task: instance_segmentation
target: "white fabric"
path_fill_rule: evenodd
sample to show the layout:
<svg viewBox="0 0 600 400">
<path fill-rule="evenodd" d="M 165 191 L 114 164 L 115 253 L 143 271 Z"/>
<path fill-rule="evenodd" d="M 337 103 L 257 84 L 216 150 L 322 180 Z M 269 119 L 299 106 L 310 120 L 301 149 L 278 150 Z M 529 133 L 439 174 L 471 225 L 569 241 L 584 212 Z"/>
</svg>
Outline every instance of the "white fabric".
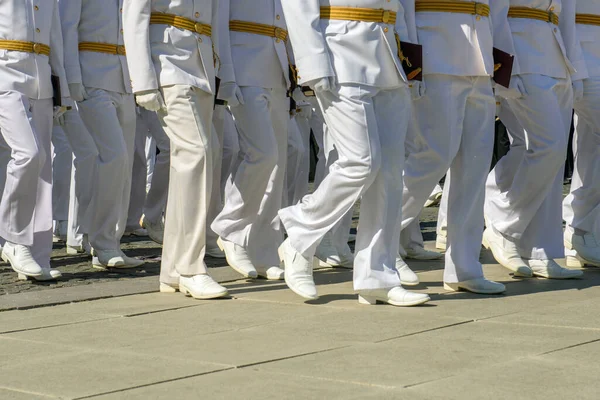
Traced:
<svg viewBox="0 0 600 400">
<path fill-rule="evenodd" d="M 279 262 L 277 250 L 283 239 L 283 235 L 276 217 L 282 201 L 286 161 L 288 112 L 289 108 L 284 89 L 269 89 L 253 87 L 241 87 L 242 93 L 246 100 L 245 104 L 231 108 L 238 129 L 240 149 L 237 160 L 225 190 L 225 203 L 222 211 L 211 225 L 212 229 L 223 238 L 245 248 L 256 267 L 277 266 Z"/>
<path fill-rule="evenodd" d="M 165 226 L 160 281 L 169 284 L 178 284 L 180 275 L 197 275 L 206 273 L 204 258 L 206 245 L 207 211 L 210 200 L 213 176 L 212 171 L 215 140 L 212 132 L 213 96 L 200 89 L 184 85 L 165 86 L 161 90 L 167 106 L 166 111 L 159 111 L 158 116 L 164 129 L 170 140 L 171 159 L 170 168 L 169 193 L 165 217 Z"/>
<path fill-rule="evenodd" d="M 52 208 L 53 220 L 58 221 L 64 221 L 68 220 L 71 174 L 73 154 L 64 131 L 60 126 L 55 124 L 52 130 L 52 173 L 53 177 L 52 182 Z"/>
<path fill-rule="evenodd" d="M 125 230 L 129 203 L 132 172 L 136 117 L 135 106 L 133 95 L 106 91 L 101 89 L 86 88 L 89 96 L 85 101 L 78 103 L 80 115 L 96 144 L 99 153 L 100 163 L 98 171 L 98 181 L 95 187 L 95 195 L 91 206 L 94 211 L 90 225 L 90 242 L 94 248 L 101 250 L 114 250 L 120 247 L 119 242 Z"/>
<path fill-rule="evenodd" d="M 564 218 L 568 226 L 581 230 L 587 233 L 595 233 L 600 238 L 600 232 L 598 228 L 600 224 L 600 76 L 584 80 L 584 96 L 582 100 L 575 103 L 576 119 L 576 130 L 573 140 L 573 151 L 575 155 L 575 166 L 571 184 L 570 194 L 566 197 L 563 203 Z"/>
<path fill-rule="evenodd" d="M 34 259 L 44 268 L 50 268 L 50 256 L 52 249 L 52 187 L 51 142 L 53 108 L 51 99 L 36 100 L 30 99 L 17 91 L 0 91 L 0 124 L 2 155 L 2 166 L 0 170 L 6 175 L 0 200 L 0 237 L 4 240 L 16 244 L 31 246 Z M 5 69 L 0 65 L 0 70 Z"/>
<path fill-rule="evenodd" d="M 568 134 L 570 127 L 572 107 L 572 92 L 570 79 L 558 79 L 535 74 L 522 76 L 528 94 L 522 98 L 503 101 L 499 117 L 506 126 L 512 141 L 510 150 L 507 155 L 500 160 L 490 174 L 487 181 L 485 214 L 493 227 L 499 232 L 517 243 L 522 258 L 550 259 L 563 257 L 561 201 L 563 171 L 566 155 Z M 449 219 L 453 212 L 449 209 Z"/>
<path fill-rule="evenodd" d="M 393 25 L 380 23 L 320 19 L 320 6 L 360 7 L 389 10 L 399 13 L 396 24 L 398 30 L 407 30 L 402 28 L 406 23 L 402 16 L 404 15 L 402 3 L 398 0 L 306 0 L 302 1 L 292 0 L 283 0 L 282 3 L 295 56 L 295 60 L 298 70 L 298 79 L 300 84 L 326 77 L 335 77 L 338 83 L 351 84 L 360 84 L 384 88 L 400 87 L 406 78 L 399 60 Z"/>
<path fill-rule="evenodd" d="M 127 59 L 134 93 L 156 89 L 170 85 L 187 85 L 199 88 L 209 93 L 214 93 L 215 71 L 213 60 L 213 46 L 218 51 L 217 0 L 187 0 L 183 1 L 163 0 L 131 0 L 124 2 L 123 13 L 124 42 L 127 50 Z M 183 17 L 205 24 L 212 25 L 212 39 L 197 33 L 167 25 L 149 23 L 151 12 L 167 13 Z"/>
<path fill-rule="evenodd" d="M 64 116 L 65 121 L 62 128 L 68 140 L 73 153 L 73 165 L 71 171 L 71 177 L 68 220 L 69 224 L 67 236 L 67 244 L 74 246 L 80 246 L 84 232 L 89 234 L 91 218 L 95 211 L 91 205 L 97 189 L 99 171 L 104 173 L 103 168 L 108 164 L 100 163 L 98 148 L 92 136 L 84 124 L 76 108 L 66 112 Z"/>
<path fill-rule="evenodd" d="M 220 185 L 221 194 L 223 195 L 228 178 L 237 159 L 240 148 L 239 145 L 238 132 L 231 112 L 225 107 L 221 106 L 217 106 L 215 110 L 215 114 L 219 109 L 222 115 L 221 119 L 223 127 L 221 127 L 223 139 L 223 151 L 221 172 Z M 215 121 L 215 127 L 217 127 L 217 123 Z"/>
<path fill-rule="evenodd" d="M 427 88 L 424 96 L 414 102 L 414 119 L 410 129 L 415 129 L 413 147 L 409 152 L 404 172 L 404 187 L 402 215 L 402 230 L 417 218 L 434 187 L 449 169 L 453 177 L 451 184 L 447 181 L 448 191 L 448 249 L 445 256 L 445 266 L 444 281 L 452 283 L 484 277 L 479 258 L 483 229 L 484 184 L 490 162 L 493 142 L 495 104 L 490 77 L 471 77 L 440 75 L 426 75 Z"/>
<path fill-rule="evenodd" d="M 79 51 L 78 46 L 80 42 L 91 42 L 118 45 L 124 45 L 123 36 L 123 25 L 121 15 L 124 0 L 106 0 L 101 2 L 93 0 L 59 0 L 60 14 L 64 43 L 65 70 L 69 84 L 76 83 L 81 83 L 86 87 L 97 88 L 120 93 L 131 93 L 131 84 L 125 55 L 113 55 L 99 52 Z"/>
<path fill-rule="evenodd" d="M 281 210 L 279 214 L 294 248 L 307 258 L 312 257 L 323 236 L 337 224 L 352 208 L 357 200 L 361 197 L 360 220 L 355 250 L 354 277 L 355 290 L 386 288 L 400 286 L 400 280 L 395 268 L 395 256 L 398 252 L 400 207 L 402 194 L 402 170 L 404 149 L 404 139 L 410 114 L 410 95 L 407 87 L 391 90 L 384 90 L 358 85 L 341 85 L 330 92 L 316 93 L 329 128 L 328 133 L 340 156 L 333 164 L 328 174 L 313 194 L 305 196 L 300 204 Z"/>
<path fill-rule="evenodd" d="M 51 49 L 50 56 L 32 53 L 14 51 L 0 50 L 0 91 L 16 91 L 24 94 L 28 99 L 48 99 L 53 97 L 53 91 L 50 79 L 51 72 L 59 77 L 61 83 L 62 97 L 68 97 L 69 93 L 64 68 L 63 43 L 57 1 L 31 0 L 2 0 L 0 4 L 0 39 L 5 40 L 15 40 L 39 43 L 49 45 Z"/>
<path fill-rule="evenodd" d="M 308 174 L 304 174 L 306 169 L 304 165 L 305 155 L 308 151 L 307 146 L 300 130 L 295 116 L 290 116 L 288 123 L 287 165 L 286 170 L 285 186 L 283 204 L 285 206 L 289 206 L 294 204 L 306 194 L 308 190 Z M 306 177 L 306 185 L 301 181 Z M 305 185 L 306 191 L 302 192 Z M 299 193 L 299 198 L 295 195 Z"/>
<path fill-rule="evenodd" d="M 286 24 L 281 5 L 281 0 L 219 0 L 219 32 L 220 46 L 219 51 L 222 63 L 219 75 L 223 83 L 234 82 L 239 86 L 252 86 L 266 88 L 281 88 L 289 86 L 288 59 L 285 41 L 267 36 L 229 30 L 229 21 L 234 20 L 257 23 L 273 26 L 286 30 Z"/>
<path fill-rule="evenodd" d="M 314 177 L 314 186 L 317 187 L 322 181 L 328 172 L 327 158 L 325 148 L 324 137 L 329 135 L 323 134 L 327 129 L 322 113 L 317 102 L 316 97 L 309 99 L 313 108 L 313 112 L 310 121 L 310 127 L 318 147 L 317 161 L 316 163 Z"/>
<path fill-rule="evenodd" d="M 208 208 L 206 226 L 207 224 L 206 241 L 207 247 L 213 249 L 218 247 L 217 242 L 218 238 L 218 234 L 213 231 L 211 227 L 212 223 L 222 210 L 223 204 L 222 200 L 224 195 L 221 189 L 222 170 L 224 134 L 223 125 L 223 116 L 224 110 L 221 105 L 218 109 L 215 105 L 211 127 L 213 131 L 212 135 L 214 139 L 213 148 L 217 150 L 213 152 L 212 163 L 212 179 L 211 196 Z"/>
<path fill-rule="evenodd" d="M 583 54 L 589 78 L 590 77 L 596 77 L 600 76 L 600 40 L 598 40 L 600 33 L 600 26 L 580 24 L 576 25 L 577 34 Z M 589 14 L 600 15 L 600 2 L 593 0 L 576 0 L 576 13 L 581 14 Z"/>
</svg>

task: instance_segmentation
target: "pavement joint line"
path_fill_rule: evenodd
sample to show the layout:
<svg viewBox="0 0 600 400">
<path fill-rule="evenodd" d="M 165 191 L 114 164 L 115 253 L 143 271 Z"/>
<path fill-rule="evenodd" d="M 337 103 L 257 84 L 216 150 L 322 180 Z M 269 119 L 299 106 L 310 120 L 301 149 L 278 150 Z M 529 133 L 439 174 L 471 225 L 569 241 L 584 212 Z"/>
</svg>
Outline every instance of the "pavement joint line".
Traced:
<svg viewBox="0 0 600 400">
<path fill-rule="evenodd" d="M 52 399 L 62 399 L 62 397 L 59 397 L 47 394 L 30 391 L 15 388 L 3 386 L 0 386 L 0 390 L 1 389 L 18 393 L 31 395 L 35 395 L 40 397 L 44 397 Z"/>
<path fill-rule="evenodd" d="M 120 393 L 142 388 L 149 387 L 172 382 L 176 382 L 182 380 L 203 376 L 236 369 L 236 366 L 226 368 L 195 374 L 164 380 L 154 382 L 146 384 L 138 385 L 126 388 L 110 391 L 79 397 L 74 398 L 71 400 L 80 400 L 93 398 L 110 394 Z"/>
<path fill-rule="evenodd" d="M 402 387 L 396 386 L 390 386 L 372 383 L 359 381 L 353 381 L 337 379 L 323 377 L 311 375 L 298 374 L 279 371 L 270 371 L 269 369 L 268 373 L 286 376 L 291 376 L 311 379 L 328 382 L 333 382 L 346 384 L 350 384 L 359 386 L 377 388 L 389 390 L 398 389 Z"/>
<path fill-rule="evenodd" d="M 513 321 L 502 321 L 484 320 L 486 321 L 479 321 L 482 322 L 497 324 L 518 325 L 522 326 L 543 327 L 547 328 L 570 329 L 576 330 L 595 331 L 600 331 L 600 328 L 592 327 L 587 327 L 571 326 L 548 324 L 532 323 Z"/>
<path fill-rule="evenodd" d="M 105 320 L 124 318 L 120 315 L 115 315 L 113 316 L 106 316 L 106 317 L 89 320 L 70 322 L 43 326 L 28 328 L 18 329 L 10 331 L 6 331 L 0 332 L 0 338 L 2 335 L 9 334 L 19 333 L 38 330 L 50 328 L 61 327 L 75 325 L 92 322 L 103 321 L 107 321 Z M 102 314 L 95 314 L 98 315 L 104 315 Z"/>
<path fill-rule="evenodd" d="M 600 338 L 599 338 L 597 339 L 596 339 L 571 345 L 567 346 L 561 348 L 548 351 L 537 355 L 538 356 L 542 356 L 547 355 L 566 350 L 586 345 L 594 343 L 600 342 Z"/>
<path fill-rule="evenodd" d="M 446 379 L 456 376 L 458 376 L 456 374 L 452 375 L 453 374 L 445 376 L 444 376 L 426 380 L 402 386 L 403 389 L 407 389 L 414 388 L 414 387 L 430 383 Z"/>
<path fill-rule="evenodd" d="M 134 313 L 122 315 L 123 317 L 127 318 L 131 318 L 149 315 L 165 312 L 176 311 L 191 308 L 199 307 L 207 304 L 203 303 L 199 303 L 201 304 L 193 304 L 180 306 L 166 309 L 162 309 L 142 312 L 138 313 Z"/>
<path fill-rule="evenodd" d="M 477 321 L 473 319 L 469 319 L 471 320 L 463 321 L 459 322 L 441 326 L 423 330 L 402 335 L 396 337 L 388 338 L 373 342 L 373 343 L 377 344 L 386 342 L 403 338 L 425 333 L 454 327 L 459 326 L 476 322 Z"/>
<path fill-rule="evenodd" d="M 243 364 L 236 366 L 236 369 L 243 369 L 261 365 L 298 358 L 311 355 L 319 354 L 351 347 L 351 345 L 343 345 L 345 346 L 340 346 L 332 348 L 314 351 L 305 353 L 290 355 L 291 356 L 282 357 L 274 359 L 255 362 L 253 363 Z"/>
</svg>

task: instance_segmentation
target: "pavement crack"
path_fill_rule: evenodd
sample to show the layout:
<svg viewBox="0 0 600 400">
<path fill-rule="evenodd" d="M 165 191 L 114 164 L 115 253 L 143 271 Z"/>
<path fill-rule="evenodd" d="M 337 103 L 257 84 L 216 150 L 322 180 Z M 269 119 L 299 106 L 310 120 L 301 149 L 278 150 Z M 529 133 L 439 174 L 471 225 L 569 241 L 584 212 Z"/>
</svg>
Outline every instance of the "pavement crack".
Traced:
<svg viewBox="0 0 600 400">
<path fill-rule="evenodd" d="M 402 335 L 390 338 L 384 339 L 373 342 L 377 344 L 389 341 L 398 339 L 412 336 L 420 334 L 439 330 L 454 327 L 471 323 L 476 322 L 476 320 L 471 320 L 463 321 L 455 323 L 437 327 L 432 328 L 423 330 Z"/>
<path fill-rule="evenodd" d="M 123 315 L 125 318 L 129 318 L 142 316 L 155 314 L 164 312 L 175 311 L 189 308 L 198 307 L 199 307 L 205 304 L 190 304 L 192 305 L 179 306 L 166 309 L 154 310 L 136 313 L 134 313 Z"/>
</svg>

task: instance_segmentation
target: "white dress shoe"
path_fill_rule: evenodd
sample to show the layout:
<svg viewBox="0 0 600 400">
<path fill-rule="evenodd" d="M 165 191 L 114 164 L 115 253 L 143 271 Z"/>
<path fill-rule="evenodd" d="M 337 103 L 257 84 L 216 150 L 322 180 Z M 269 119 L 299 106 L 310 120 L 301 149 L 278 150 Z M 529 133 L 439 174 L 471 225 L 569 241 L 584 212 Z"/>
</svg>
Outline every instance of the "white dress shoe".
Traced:
<svg viewBox="0 0 600 400">
<path fill-rule="evenodd" d="M 406 258 L 410 259 L 421 260 L 438 260 L 444 257 L 444 255 L 440 253 L 434 251 L 430 251 L 420 246 L 406 248 Z"/>
<path fill-rule="evenodd" d="M 107 268 L 124 269 L 137 267 L 145 263 L 141 260 L 140 260 L 126 256 L 120 249 L 115 250 L 95 250 L 94 252 L 95 256 L 93 258 L 92 264 L 94 268 L 106 269 Z"/>
<path fill-rule="evenodd" d="M 2 250 L 2 258 L 5 262 L 9 263 L 14 271 L 25 276 L 36 277 L 43 275 L 43 269 L 35 260 L 32 255 L 30 247 L 22 245 L 14 244 L 10 242 L 6 242 Z"/>
<path fill-rule="evenodd" d="M 583 235 L 574 234 L 568 230 L 565 231 L 564 242 L 565 248 L 569 250 L 574 250 L 578 253 L 575 258 L 580 261 L 581 266 L 587 265 L 600 267 L 600 246 L 597 241 L 595 235 L 592 233 L 586 233 Z"/>
<path fill-rule="evenodd" d="M 68 221 L 61 220 L 59 221 L 55 221 L 55 223 L 53 231 L 53 241 L 54 243 L 61 242 L 66 242 L 67 238 L 68 225 Z"/>
<path fill-rule="evenodd" d="M 224 259 L 227 257 L 226 256 L 223 250 L 221 250 L 218 246 L 214 247 L 210 247 L 206 246 L 205 254 L 211 257 L 219 259 Z"/>
<path fill-rule="evenodd" d="M 491 250 L 495 259 L 499 264 L 512 271 L 513 271 L 515 276 L 526 277 L 530 277 L 534 275 L 531 269 L 523 260 L 519 255 L 517 247 L 515 243 L 507 239 L 495 231 L 493 227 L 488 227 L 485 231 L 483 237 L 483 243 L 484 247 Z"/>
<path fill-rule="evenodd" d="M 318 298 L 317 292 L 313 277 L 313 268 L 314 266 L 313 259 L 307 259 L 293 248 L 288 237 L 279 248 L 279 255 L 284 264 L 284 276 L 287 286 L 298 295 L 307 299 L 313 300 Z"/>
<path fill-rule="evenodd" d="M 413 272 L 407 264 L 401 257 L 397 257 L 396 260 L 395 267 L 399 274 L 402 285 L 411 286 L 417 286 L 420 282 L 418 276 Z"/>
<path fill-rule="evenodd" d="M 198 275 L 186 277 L 181 276 L 179 282 L 179 291 L 184 294 L 192 297 L 196 299 L 212 299 L 226 296 L 228 293 L 227 289 L 216 282 L 208 275 L 204 274 L 202 275 Z"/>
<path fill-rule="evenodd" d="M 432 207 L 439 204 L 441 200 L 443 194 L 443 190 L 440 186 L 436 186 L 426 201 L 424 205 L 425 208 L 430 207 Z"/>
<path fill-rule="evenodd" d="M 315 256 L 319 261 L 321 266 L 328 267 L 326 266 L 333 267 L 341 266 L 343 265 L 337 250 L 332 241 L 331 232 L 327 232 L 318 246 L 315 252 Z"/>
<path fill-rule="evenodd" d="M 158 244 L 163 244 L 164 236 L 164 226 L 162 218 L 155 222 L 148 221 L 144 218 L 142 221 L 142 228 L 146 230 L 147 235 L 150 239 Z"/>
<path fill-rule="evenodd" d="M 444 282 L 444 288 L 447 290 L 456 292 L 461 290 L 479 294 L 497 294 L 504 293 L 506 290 L 505 285 L 492 281 L 488 280 L 484 278 L 479 278 L 475 279 L 459 282 L 455 283 L 450 283 Z"/>
<path fill-rule="evenodd" d="M 244 248 L 232 242 L 223 239 L 219 237 L 217 240 L 217 244 L 219 247 L 225 254 L 227 262 L 231 268 L 245 277 L 250 278 L 256 278 L 258 275 L 256 269 L 252 263 L 249 256 Z"/>
<path fill-rule="evenodd" d="M 573 270 L 566 268 L 561 267 L 560 265 L 553 260 L 539 260 L 531 259 L 526 261 L 533 272 L 534 276 L 541 277 L 549 279 L 570 279 L 579 277 L 583 275 L 583 272 L 579 270 Z"/>
<path fill-rule="evenodd" d="M 159 285 L 159 292 L 162 293 L 175 293 L 180 290 L 179 289 L 179 283 L 175 284 L 160 282 Z"/>
<path fill-rule="evenodd" d="M 257 273 L 258 273 L 258 277 L 269 280 L 283 280 L 284 278 L 284 270 L 281 268 L 277 266 L 273 266 L 271 267 L 256 267 Z"/>
<path fill-rule="evenodd" d="M 436 249 L 445 251 L 447 248 L 447 237 L 444 235 L 437 234 L 436 239 L 436 246 L 435 244 Z"/>
<path fill-rule="evenodd" d="M 24 274 L 19 273 L 18 275 L 18 279 L 21 280 L 25 280 L 46 281 L 50 281 L 55 280 L 61 277 L 62 273 L 59 271 L 55 269 L 46 268 L 42 268 L 43 272 L 42 275 L 34 277 L 24 275 Z"/>
<path fill-rule="evenodd" d="M 401 287 L 395 287 L 390 289 L 386 289 L 368 290 L 360 291 L 358 299 L 360 304 L 375 305 L 377 301 L 396 306 L 414 306 L 426 303 L 426 302 L 431 301 L 429 295 L 425 294 L 411 292 Z"/>
</svg>

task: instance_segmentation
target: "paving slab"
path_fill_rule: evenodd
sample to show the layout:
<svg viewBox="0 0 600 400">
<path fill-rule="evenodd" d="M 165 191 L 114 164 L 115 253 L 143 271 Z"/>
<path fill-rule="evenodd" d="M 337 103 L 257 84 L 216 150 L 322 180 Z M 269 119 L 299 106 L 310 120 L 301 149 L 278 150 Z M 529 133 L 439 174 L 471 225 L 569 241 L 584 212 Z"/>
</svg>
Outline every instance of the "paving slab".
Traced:
<svg viewBox="0 0 600 400">
<path fill-rule="evenodd" d="M 40 394 L 15 390 L 8 388 L 0 388 L 0 398 L 4 400 L 41 400 L 56 399 L 56 397 Z"/>
</svg>

